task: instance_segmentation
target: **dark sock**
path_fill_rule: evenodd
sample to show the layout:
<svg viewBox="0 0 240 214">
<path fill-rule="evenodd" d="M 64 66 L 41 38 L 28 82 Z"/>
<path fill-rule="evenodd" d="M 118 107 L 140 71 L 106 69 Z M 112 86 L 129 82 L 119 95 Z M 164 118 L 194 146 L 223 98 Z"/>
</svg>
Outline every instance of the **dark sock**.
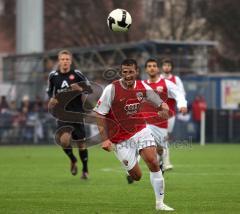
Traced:
<svg viewBox="0 0 240 214">
<path fill-rule="evenodd" d="M 73 153 L 73 150 L 71 145 L 70 144 L 67 148 L 63 148 L 64 152 L 65 152 L 72 162 L 76 162 L 77 160 Z"/>
<path fill-rule="evenodd" d="M 82 171 L 84 172 L 88 172 L 88 164 L 87 166 L 88 160 L 88 150 L 86 149 L 83 150 L 79 149 L 79 155 L 83 165 Z"/>
</svg>

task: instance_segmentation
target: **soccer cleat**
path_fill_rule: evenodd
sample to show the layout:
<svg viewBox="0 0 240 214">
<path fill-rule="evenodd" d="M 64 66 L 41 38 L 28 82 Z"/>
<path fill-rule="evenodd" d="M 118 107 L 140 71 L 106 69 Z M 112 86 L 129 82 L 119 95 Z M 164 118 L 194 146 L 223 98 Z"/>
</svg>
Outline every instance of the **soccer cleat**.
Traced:
<svg viewBox="0 0 240 214">
<path fill-rule="evenodd" d="M 77 175 L 78 170 L 77 165 L 77 161 L 72 161 L 71 164 L 71 168 L 70 169 L 71 173 L 73 176 Z"/>
<path fill-rule="evenodd" d="M 162 202 L 156 202 L 156 210 L 170 211 L 174 211 L 174 209 L 168 206 Z"/>
<path fill-rule="evenodd" d="M 132 184 L 134 181 L 130 175 L 127 175 L 126 177 L 128 184 Z"/>
<path fill-rule="evenodd" d="M 163 171 L 165 171 L 172 170 L 173 169 L 173 165 L 171 164 L 166 164 L 168 165 L 163 165 Z"/>
<path fill-rule="evenodd" d="M 84 180 L 90 179 L 89 178 L 88 172 L 82 172 L 82 176 L 80 178 Z"/>
</svg>

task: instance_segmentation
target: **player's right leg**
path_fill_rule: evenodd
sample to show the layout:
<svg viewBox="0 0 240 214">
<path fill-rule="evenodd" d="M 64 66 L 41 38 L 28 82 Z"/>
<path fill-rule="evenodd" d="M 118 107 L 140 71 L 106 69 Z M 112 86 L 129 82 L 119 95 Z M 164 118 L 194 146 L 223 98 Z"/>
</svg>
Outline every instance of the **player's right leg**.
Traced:
<svg viewBox="0 0 240 214">
<path fill-rule="evenodd" d="M 167 129 L 165 128 L 161 128 L 157 126 L 148 124 L 147 127 L 151 132 L 156 142 L 157 148 L 158 160 L 162 173 L 164 173 L 163 168 L 163 160 L 164 152 L 167 146 L 166 137 L 167 139 Z"/>
<path fill-rule="evenodd" d="M 139 153 L 144 161 L 148 167 L 150 172 L 150 180 L 155 194 L 156 202 L 156 209 L 159 210 L 171 211 L 175 209 L 173 209 L 164 204 L 164 178 L 160 169 L 159 162 L 158 163 L 156 144 L 155 140 L 150 129 L 149 128 L 145 128 L 140 132 L 137 140 L 138 150 L 139 148 Z"/>
<path fill-rule="evenodd" d="M 78 170 L 77 167 L 77 158 L 74 156 L 73 151 L 71 144 L 71 140 L 72 136 L 71 137 L 72 128 L 68 126 L 66 126 L 66 124 L 62 122 L 58 121 L 58 128 L 56 132 L 55 137 L 56 142 L 60 145 L 67 156 L 69 157 L 70 161 L 70 171 L 72 175 L 76 175 Z"/>
<path fill-rule="evenodd" d="M 129 140 L 121 142 L 120 144 L 115 144 L 115 146 L 114 151 L 116 156 L 122 164 L 127 173 L 131 178 L 133 180 L 138 181 L 141 179 L 142 175 L 141 170 L 138 163 L 137 158 L 138 154 L 137 153 L 137 148 L 136 144 L 131 140 L 133 139 L 129 139 Z"/>
</svg>

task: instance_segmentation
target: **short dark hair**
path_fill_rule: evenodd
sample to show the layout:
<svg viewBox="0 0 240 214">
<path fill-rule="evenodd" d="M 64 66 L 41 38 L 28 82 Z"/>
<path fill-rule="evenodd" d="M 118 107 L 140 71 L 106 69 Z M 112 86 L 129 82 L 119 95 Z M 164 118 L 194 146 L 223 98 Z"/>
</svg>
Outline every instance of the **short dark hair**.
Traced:
<svg viewBox="0 0 240 214">
<path fill-rule="evenodd" d="M 172 67 L 174 67 L 174 64 L 172 59 L 168 57 L 166 57 L 162 59 L 161 62 L 161 66 L 164 66 L 162 65 L 166 63 L 171 64 Z"/>
<path fill-rule="evenodd" d="M 153 62 L 154 62 L 158 65 L 156 66 L 159 66 L 158 61 L 154 58 L 149 58 L 145 63 L 145 68 L 146 68 L 148 63 Z"/>
<path fill-rule="evenodd" d="M 135 68 L 139 68 L 138 67 L 136 60 L 130 58 L 126 58 L 128 59 L 123 60 L 121 64 L 121 68 L 123 65 L 128 66 L 135 65 Z"/>
</svg>

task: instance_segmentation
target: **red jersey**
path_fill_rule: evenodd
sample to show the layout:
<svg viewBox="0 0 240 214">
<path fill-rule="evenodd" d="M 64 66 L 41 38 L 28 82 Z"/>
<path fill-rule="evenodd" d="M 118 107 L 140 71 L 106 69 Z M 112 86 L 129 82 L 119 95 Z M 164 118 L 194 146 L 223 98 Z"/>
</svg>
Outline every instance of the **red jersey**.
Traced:
<svg viewBox="0 0 240 214">
<path fill-rule="evenodd" d="M 110 112 L 105 116 L 110 120 L 107 122 L 108 126 L 108 135 L 110 140 L 114 143 L 119 143 L 130 138 L 138 132 L 145 128 L 146 124 L 143 116 L 139 111 L 141 103 L 143 102 L 143 98 L 146 97 L 146 90 L 144 86 L 141 81 L 136 81 L 135 88 L 131 89 L 127 89 L 123 88 L 119 80 L 112 82 L 115 89 L 115 94 L 111 106 Z M 111 123 L 111 119 L 115 123 L 115 127 L 113 127 L 113 123 Z M 117 123 L 117 128 L 116 126 Z"/>
<path fill-rule="evenodd" d="M 157 126 L 161 128 L 167 128 L 168 123 L 166 119 L 163 119 L 158 116 L 158 111 L 156 107 L 154 107 L 151 103 L 145 102 L 143 105 L 141 111 L 142 109 L 146 122 L 149 124 Z M 150 86 L 160 97 L 165 103 L 168 99 L 167 92 L 167 88 L 165 80 L 161 78 L 158 82 L 152 83 L 151 83 L 146 80 L 144 82 Z"/>
</svg>

